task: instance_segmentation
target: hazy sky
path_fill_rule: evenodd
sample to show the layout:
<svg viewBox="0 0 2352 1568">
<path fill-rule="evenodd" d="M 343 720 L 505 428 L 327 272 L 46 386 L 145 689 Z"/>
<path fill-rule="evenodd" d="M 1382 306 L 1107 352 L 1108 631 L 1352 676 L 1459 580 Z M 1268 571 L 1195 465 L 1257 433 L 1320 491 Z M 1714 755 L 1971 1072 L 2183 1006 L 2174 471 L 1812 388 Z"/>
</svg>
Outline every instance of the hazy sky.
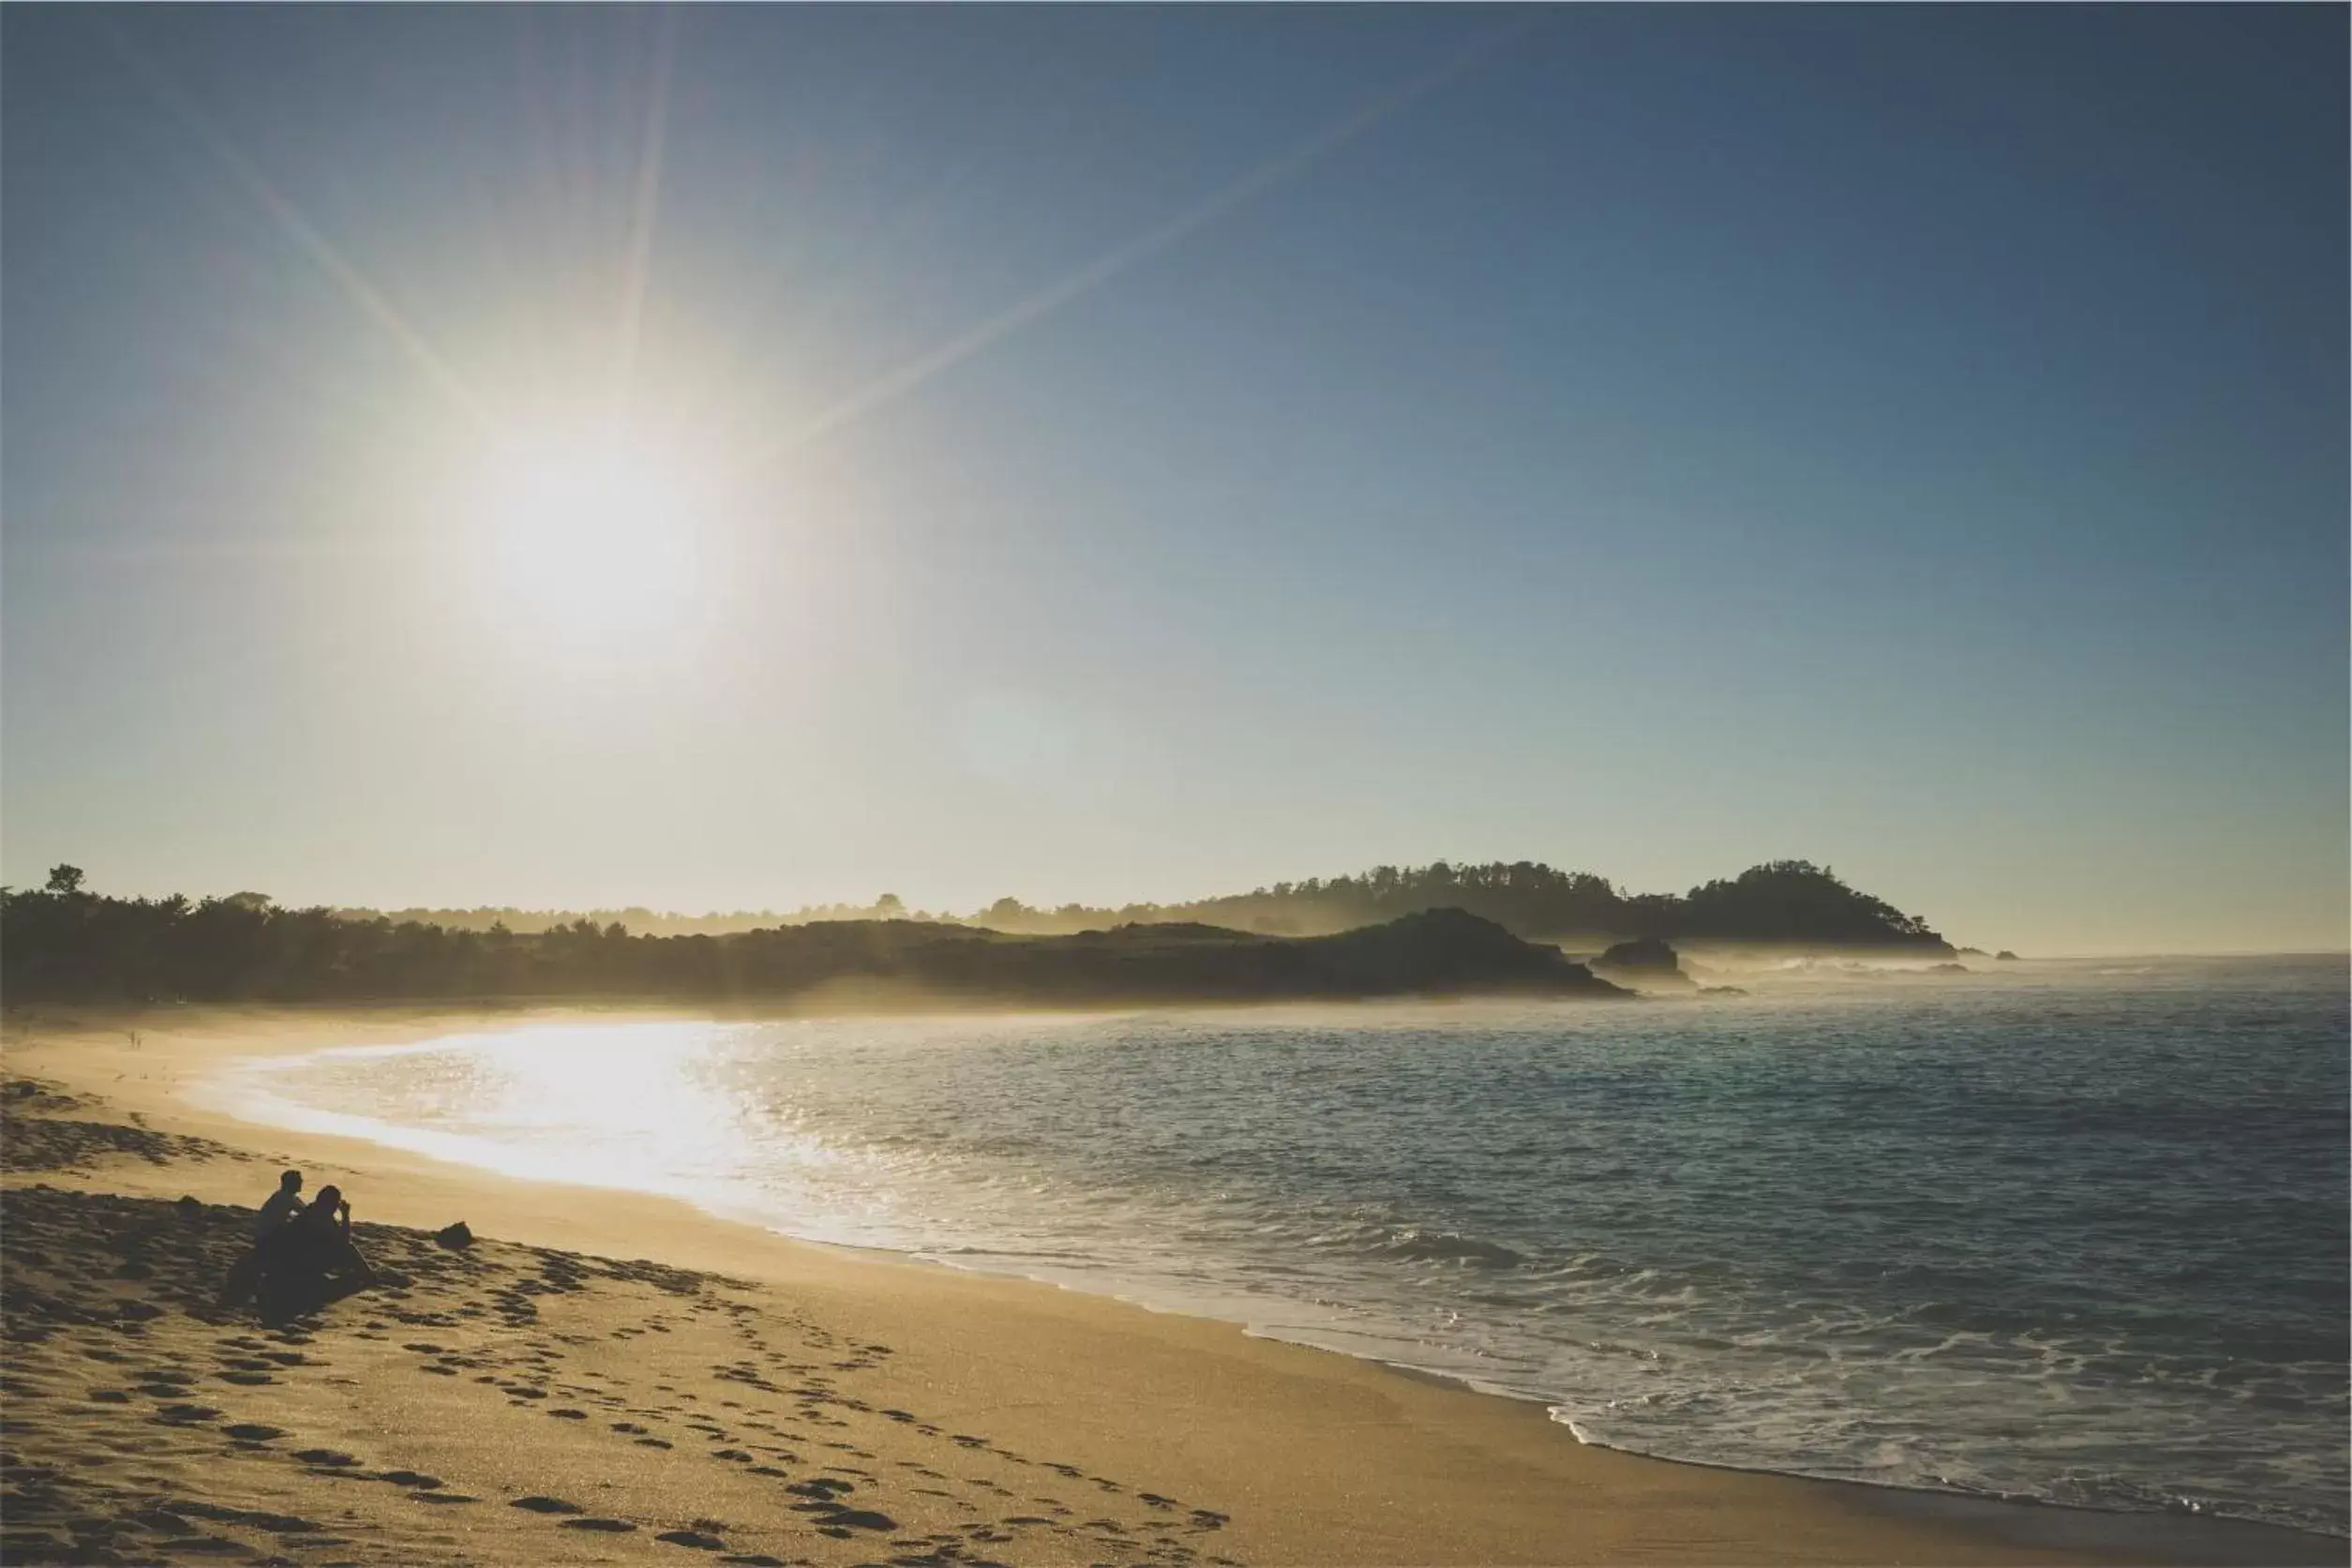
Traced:
<svg viewBox="0 0 2352 1568">
<path fill-rule="evenodd" d="M 1189 896 L 1388 861 L 1534 858 L 1664 890 L 1781 855 L 1818 859 L 1965 941 L 2047 951 L 2346 945 L 2346 11 L 2232 7 L 1082 8 L 7 7 L 0 132 L 6 879 L 71 859 L 112 892 L 264 890 L 289 902 L 777 906 L 894 891 L 921 906 Z M 579 560 L 527 526 L 515 484 L 604 484 L 570 437 L 625 402 L 634 469 Z"/>
</svg>

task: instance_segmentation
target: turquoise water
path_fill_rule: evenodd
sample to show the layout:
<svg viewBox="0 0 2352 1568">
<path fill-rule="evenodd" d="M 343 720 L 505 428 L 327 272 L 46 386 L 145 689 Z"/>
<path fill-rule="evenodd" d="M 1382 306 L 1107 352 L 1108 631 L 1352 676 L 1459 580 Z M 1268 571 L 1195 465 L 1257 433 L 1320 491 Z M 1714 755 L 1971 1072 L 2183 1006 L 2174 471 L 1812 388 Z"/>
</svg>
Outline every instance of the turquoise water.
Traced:
<svg viewBox="0 0 2352 1568">
<path fill-rule="evenodd" d="M 1421 1007 L 1090 1017 L 644 1024 L 532 1030 L 259 1065 L 226 1087 L 249 1113 L 347 1129 L 517 1172 L 675 1192 L 799 1235 L 905 1250 L 1239 1321 L 1261 1332 L 1445 1373 L 1544 1402 L 1580 1439 L 1682 1459 L 2114 1509 L 2201 1512 L 2343 1533 L 2347 1530 L 2347 983 L 2337 958 L 2004 964 L 1963 977 L 1801 964 L 1738 978 L 1754 994 L 1641 1004 Z"/>
</svg>

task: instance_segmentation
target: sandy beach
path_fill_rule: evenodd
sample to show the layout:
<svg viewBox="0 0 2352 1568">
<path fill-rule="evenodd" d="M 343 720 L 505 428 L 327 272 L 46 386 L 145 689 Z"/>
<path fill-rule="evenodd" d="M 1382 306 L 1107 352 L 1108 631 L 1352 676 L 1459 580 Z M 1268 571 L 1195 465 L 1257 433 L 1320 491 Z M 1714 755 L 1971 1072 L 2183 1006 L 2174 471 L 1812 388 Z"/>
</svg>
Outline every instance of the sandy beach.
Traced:
<svg viewBox="0 0 2352 1568">
<path fill-rule="evenodd" d="M 2285 1532 L 2015 1508 L 1667 1463 L 1580 1445 L 1539 1408 L 1106 1299 L 794 1242 L 652 1196 L 509 1180 L 376 1145 L 253 1126 L 190 1104 L 187 1092 L 235 1058 L 393 1041 L 561 1014 L 174 1012 L 11 1018 L 6 1038 L 6 1561 L 552 1562 L 1044 1562 L 1280 1563 L 2341 1561 L 2343 1545 Z M 277 1328 L 213 1302 L 280 1166 L 344 1187 L 370 1259 L 401 1277 Z M 430 1232 L 463 1218 L 478 1241 L 461 1251 L 435 1246 Z"/>
</svg>

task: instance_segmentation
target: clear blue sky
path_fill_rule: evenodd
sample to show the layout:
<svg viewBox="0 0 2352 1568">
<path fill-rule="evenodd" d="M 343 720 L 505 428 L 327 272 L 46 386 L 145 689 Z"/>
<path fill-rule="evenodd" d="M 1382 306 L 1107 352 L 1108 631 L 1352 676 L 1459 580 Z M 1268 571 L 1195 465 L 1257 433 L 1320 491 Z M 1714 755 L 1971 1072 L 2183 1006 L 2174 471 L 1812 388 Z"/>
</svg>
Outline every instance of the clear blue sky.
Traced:
<svg viewBox="0 0 2352 1568">
<path fill-rule="evenodd" d="M 2052 951 L 2346 945 L 2346 11 L 2344 7 L 1083 8 L 10 7 L 1 19 L 6 879 L 71 859 L 108 891 L 262 889 L 289 902 L 777 906 L 895 891 L 918 906 L 1191 896 L 1387 861 L 1536 858 L 1664 890 L 1782 855 L 1818 859 L 1964 940 Z M 599 577 L 512 532 L 478 452 L 510 453 L 619 387 L 667 455 Z M 695 539 L 695 575 L 661 582 L 640 533 L 677 526 Z"/>
</svg>

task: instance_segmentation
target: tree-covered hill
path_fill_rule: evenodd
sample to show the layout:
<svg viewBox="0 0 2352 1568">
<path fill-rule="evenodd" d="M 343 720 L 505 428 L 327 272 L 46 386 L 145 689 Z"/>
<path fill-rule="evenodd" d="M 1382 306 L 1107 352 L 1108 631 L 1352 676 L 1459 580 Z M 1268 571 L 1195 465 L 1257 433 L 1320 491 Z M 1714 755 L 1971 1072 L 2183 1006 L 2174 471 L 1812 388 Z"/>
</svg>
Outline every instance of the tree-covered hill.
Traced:
<svg viewBox="0 0 2352 1568">
<path fill-rule="evenodd" d="M 600 929 L 618 922 L 636 934 L 719 935 L 816 921 L 910 919 L 1032 934 L 1071 933 L 1125 924 L 1189 921 L 1274 934 L 1306 935 L 1343 931 L 1432 908 L 1462 908 L 1532 939 L 1682 938 L 1832 947 L 1946 948 L 1940 937 L 1923 920 L 1847 885 L 1831 871 L 1799 859 L 1762 863 L 1729 880 L 1714 880 L 1681 895 L 1627 893 L 1605 877 L 1527 861 L 1376 868 L 1357 874 L 1275 884 L 1241 893 L 1180 903 L 1036 907 L 1010 895 L 967 915 L 910 909 L 890 893 L 866 905 L 813 905 L 795 910 L 680 915 L 642 908 L 560 911 L 504 908 L 412 908 L 382 913 L 394 922 L 531 934 L 589 920 Z M 339 910 L 352 918 L 379 918 L 379 911 Z"/>
<path fill-rule="evenodd" d="M 1133 906 L 1116 912 L 1119 919 L 1191 919 L 1273 932 L 1326 931 L 1383 920 L 1421 909 L 1450 907 L 1468 910 L 1525 937 L 1702 939 L 1824 947 L 1905 947 L 1944 950 L 1945 943 L 1924 920 L 1850 887 L 1829 870 L 1799 859 L 1756 865 L 1733 879 L 1711 881 L 1683 895 L 1626 893 L 1602 876 L 1524 861 L 1457 866 L 1442 861 L 1416 868 L 1378 867 L 1357 875 L 1276 885 L 1251 892 L 1172 906 Z M 1093 923 L 1107 911 L 1026 911 L 999 903 L 981 917 L 999 929 L 1029 929 L 1028 917 L 1059 922 L 1076 916 Z"/>
<path fill-rule="evenodd" d="M 926 1001 L 1031 1006 L 1104 1006 L 1463 994 L 1623 995 L 1550 946 L 1522 941 L 1492 922 L 1458 910 L 1428 911 L 1335 935 L 1286 937 L 1188 925 L 1129 925 L 1066 937 L 1010 934 L 966 926 L 906 920 L 816 922 L 722 935 L 633 935 L 621 925 L 584 921 L 535 933 L 462 931 L 414 921 L 351 918 L 324 909 L 285 909 L 253 894 L 210 899 L 112 899 L 83 890 L 74 868 L 61 866 L 42 890 L 6 893 L 0 903 L 0 989 L 11 1004 L 54 1001 L 348 1001 L 577 997 L 621 997 L 889 1005 Z"/>
<path fill-rule="evenodd" d="M 0 890 L 0 997 L 12 1003 L 61 999 L 378 999 L 565 995 L 787 996 L 854 984 L 1027 1002 L 1185 1001 L 1598 985 L 1580 968 L 1566 978 L 1548 938 L 1639 936 L 1735 944 L 1950 951 L 1927 925 L 1806 862 L 1781 860 L 1675 895 L 1625 895 L 1603 878 L 1526 863 L 1375 871 L 1186 904 L 1036 911 L 1008 899 L 968 919 L 908 918 L 887 899 L 888 918 L 776 920 L 756 929 L 664 933 L 581 917 L 526 932 L 494 919 L 478 928 L 324 908 L 286 909 L 257 892 L 209 898 L 117 899 L 86 891 L 79 870 L 61 865 L 39 890 Z"/>
</svg>

